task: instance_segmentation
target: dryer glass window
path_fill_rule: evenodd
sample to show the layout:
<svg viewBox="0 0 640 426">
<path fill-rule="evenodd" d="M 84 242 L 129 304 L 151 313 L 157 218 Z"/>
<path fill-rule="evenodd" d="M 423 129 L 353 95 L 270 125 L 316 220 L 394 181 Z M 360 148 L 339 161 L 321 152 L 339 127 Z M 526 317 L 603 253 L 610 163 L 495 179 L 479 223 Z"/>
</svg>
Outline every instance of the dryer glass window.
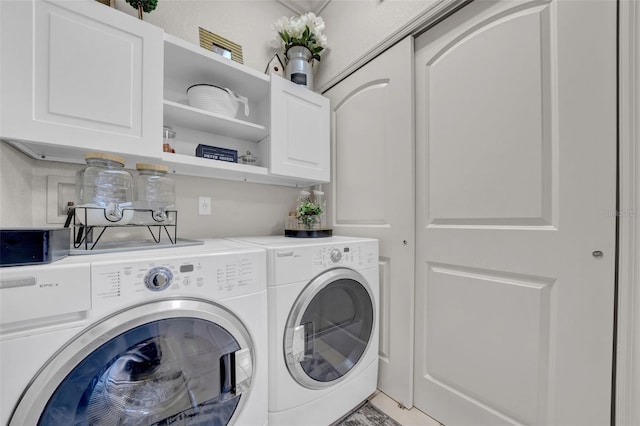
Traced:
<svg viewBox="0 0 640 426">
<path fill-rule="evenodd" d="M 86 357 L 63 380 L 48 402 L 39 420 L 38 425 L 170 425 L 205 424 L 226 425 L 232 417 L 241 396 L 234 394 L 232 372 L 236 352 L 240 349 L 237 341 L 227 330 L 211 322 L 195 318 L 169 318 L 148 323 L 125 332 L 105 343 Z"/>
<path fill-rule="evenodd" d="M 306 374 L 313 379 L 320 382 L 328 382 L 338 379 L 350 371 L 358 362 L 367 347 L 373 328 L 373 305 L 367 290 L 357 281 L 350 279 L 339 279 L 327 285 L 314 296 L 303 315 L 300 325 L 304 329 L 305 337 L 305 357 L 300 363 Z"/>
</svg>

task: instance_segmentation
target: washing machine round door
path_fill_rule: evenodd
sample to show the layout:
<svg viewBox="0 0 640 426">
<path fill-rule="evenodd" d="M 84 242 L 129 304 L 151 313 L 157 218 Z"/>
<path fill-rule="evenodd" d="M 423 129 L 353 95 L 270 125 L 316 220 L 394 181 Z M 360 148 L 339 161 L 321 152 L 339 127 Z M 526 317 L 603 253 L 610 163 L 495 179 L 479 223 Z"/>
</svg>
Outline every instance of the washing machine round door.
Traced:
<svg viewBox="0 0 640 426">
<path fill-rule="evenodd" d="M 298 383 L 310 389 L 321 389 L 334 385 L 345 378 L 356 367 L 366 351 L 370 343 L 375 322 L 375 312 L 372 293 L 370 287 L 363 276 L 354 270 L 343 268 L 326 271 L 310 282 L 299 296 L 290 312 L 284 338 L 284 351 L 286 364 L 291 374 Z"/>
<path fill-rule="evenodd" d="M 250 387 L 253 365 L 253 349 L 249 334 L 238 318 L 219 305 L 196 299 L 167 299 L 137 306 L 107 318 L 75 337 L 45 365 L 24 393 L 10 421 L 9 425 L 145 425 L 228 424 L 241 409 L 244 399 L 242 393 Z"/>
</svg>

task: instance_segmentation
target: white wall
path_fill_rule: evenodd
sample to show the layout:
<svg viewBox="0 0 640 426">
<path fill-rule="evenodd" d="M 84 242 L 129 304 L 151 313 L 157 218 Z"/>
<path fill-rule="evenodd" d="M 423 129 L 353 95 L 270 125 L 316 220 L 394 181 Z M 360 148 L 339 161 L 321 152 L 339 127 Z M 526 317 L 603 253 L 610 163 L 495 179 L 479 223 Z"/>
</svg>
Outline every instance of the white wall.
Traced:
<svg viewBox="0 0 640 426">
<path fill-rule="evenodd" d="M 0 142 L 0 227 L 23 227 L 32 225 L 32 211 L 33 211 L 31 194 L 32 188 L 32 172 L 34 161 L 27 157 L 21 154 L 4 142 Z"/>
<path fill-rule="evenodd" d="M 285 219 L 296 200 L 299 190 L 295 188 L 174 175 L 179 215 L 179 236 L 183 238 L 194 238 L 270 234 L 283 233 Z M 275 34 L 269 26 L 279 17 L 293 13 L 274 0 L 232 1 L 159 0 L 156 10 L 144 16 L 144 20 L 162 28 L 168 33 L 193 43 L 199 45 L 198 27 L 201 26 L 242 46 L 245 65 L 262 72 L 275 51 L 268 45 Z M 4 142 L 0 142 L 0 227 L 48 226 L 46 217 L 47 176 L 62 176 L 73 177 L 79 165 L 36 160 L 26 156 Z M 197 212 L 197 200 L 199 195 L 207 195 L 213 198 L 212 216 L 199 216 Z M 115 7 L 125 13 L 137 16 L 137 11 L 123 0 L 116 0 Z"/>
<path fill-rule="evenodd" d="M 616 424 L 622 426 L 640 425 L 640 335 L 640 93 L 640 3 L 634 0 L 620 2 L 620 82 L 621 86 L 620 101 L 620 211 L 619 219 L 620 227 L 620 240 L 619 279 L 617 361 L 616 406 Z"/>
<path fill-rule="evenodd" d="M 638 255 L 640 255 L 640 183 L 637 179 L 640 175 L 640 38 L 640 3 L 636 2 L 633 10 L 635 18 L 631 18 L 633 22 L 635 46 L 635 83 L 635 101 L 632 118 L 635 122 L 632 129 L 632 134 L 635 139 L 635 167 L 636 187 L 634 212 L 635 224 L 635 282 L 631 284 L 631 293 L 635 301 L 631 318 L 633 322 L 632 328 L 633 332 L 632 350 L 630 355 L 632 359 L 631 384 L 631 392 L 629 401 L 630 409 L 630 424 L 640 425 L 640 379 L 640 259 Z"/>
<path fill-rule="evenodd" d="M 243 50 L 244 64 L 263 73 L 268 62 L 276 51 L 268 44 L 276 36 L 270 25 L 279 17 L 296 15 L 291 10 L 274 0 L 159 0 L 156 10 L 144 15 L 144 20 L 160 27 L 170 34 L 199 45 L 198 26 L 204 28 L 241 45 Z M 332 0 L 319 14 L 325 21 L 329 45 L 316 69 L 315 84 L 319 89 L 386 39 L 432 7 L 439 0 Z M 115 0 L 116 9 L 137 17 L 137 11 L 124 0 Z"/>
<path fill-rule="evenodd" d="M 286 215 L 293 205 L 299 190 L 295 188 L 244 183 L 175 175 L 180 224 L 179 235 L 185 238 L 215 237 L 229 235 L 274 234 L 282 232 Z M 245 65 L 262 72 L 275 51 L 268 45 L 275 35 L 270 24 L 280 17 L 295 14 L 275 0 L 159 0 L 156 10 L 144 15 L 144 20 L 160 27 L 170 34 L 199 45 L 198 26 L 203 27 L 242 46 Z M 326 20 L 330 49 L 323 58 L 318 71 L 318 86 L 339 74 L 382 41 L 434 4 L 436 0 L 333 0 L 320 14 Z M 47 175 L 73 177 L 79 166 L 31 159 L 3 142 L 0 146 L 0 226 L 46 226 L 46 201 Z M 209 216 L 197 216 L 197 198 L 200 194 L 213 197 L 213 214 Z M 115 0 L 115 8 L 137 17 L 137 11 L 123 0 Z"/>
<path fill-rule="evenodd" d="M 184 176 L 172 175 L 176 188 L 178 217 L 179 221 L 178 236 L 182 238 L 198 238 L 252 235 L 264 235 L 283 234 L 285 218 L 294 206 L 299 190 L 296 188 Z M 31 159 L 5 142 L 0 144 L 0 227 L 61 226 L 47 223 L 47 176 L 59 176 L 72 178 L 81 166 L 77 165 Z M 208 216 L 199 216 L 197 210 L 197 200 L 200 195 L 212 197 L 212 214 Z M 148 238 L 146 228 L 144 228 L 137 238 Z"/>
<path fill-rule="evenodd" d="M 417 18 L 436 3 L 436 0 L 332 0 L 319 15 L 325 20 L 329 49 L 323 56 L 315 80 L 316 87 L 328 89 L 325 85 L 343 71 L 390 36 Z"/>
<path fill-rule="evenodd" d="M 147 22 L 163 28 L 165 32 L 197 45 L 199 45 L 199 37 L 198 28 L 201 27 L 242 46 L 244 64 L 263 73 L 275 50 L 268 45 L 276 34 L 271 28 L 271 24 L 282 16 L 289 16 L 293 12 L 274 0 L 159 0 L 157 8 L 152 12 L 144 14 L 143 19 Z M 115 0 L 115 7 L 119 10 L 137 17 L 137 9 L 133 9 L 125 0 Z"/>
</svg>

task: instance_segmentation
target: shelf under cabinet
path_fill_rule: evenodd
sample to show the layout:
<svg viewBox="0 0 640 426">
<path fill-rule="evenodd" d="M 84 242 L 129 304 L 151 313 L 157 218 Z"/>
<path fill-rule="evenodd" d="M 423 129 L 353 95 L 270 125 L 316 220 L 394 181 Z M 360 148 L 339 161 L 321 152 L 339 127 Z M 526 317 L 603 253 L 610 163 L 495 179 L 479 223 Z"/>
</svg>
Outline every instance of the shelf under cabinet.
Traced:
<svg viewBox="0 0 640 426">
<path fill-rule="evenodd" d="M 164 123 L 167 125 L 175 125 L 214 134 L 240 139 L 257 142 L 265 138 L 269 133 L 269 129 L 264 126 L 249 122 L 213 113 L 176 102 L 164 100 Z"/>
<path fill-rule="evenodd" d="M 169 166 L 176 173 L 199 176 L 203 176 L 229 178 L 240 180 L 244 180 L 244 177 L 248 175 L 257 176 L 266 176 L 268 173 L 268 169 L 264 167 L 254 166 L 204 158 L 180 154 L 168 153 L 163 153 L 163 162 Z"/>
<path fill-rule="evenodd" d="M 163 153 L 162 160 L 170 169 L 174 173 L 182 175 L 194 176 L 230 180 L 286 186 L 303 187 L 310 186 L 317 182 L 301 179 L 271 175 L 267 168 L 209 159 L 180 154 L 167 153 Z"/>
</svg>

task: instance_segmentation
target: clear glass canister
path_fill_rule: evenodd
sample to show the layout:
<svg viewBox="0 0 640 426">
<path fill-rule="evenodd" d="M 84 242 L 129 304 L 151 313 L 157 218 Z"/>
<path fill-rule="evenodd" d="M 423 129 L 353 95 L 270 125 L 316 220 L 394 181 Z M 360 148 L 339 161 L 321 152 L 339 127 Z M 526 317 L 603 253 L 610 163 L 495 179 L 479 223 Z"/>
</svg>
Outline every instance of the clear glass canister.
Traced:
<svg viewBox="0 0 640 426">
<path fill-rule="evenodd" d="M 327 229 L 326 210 L 326 201 L 324 196 L 324 192 L 319 190 L 313 190 L 313 197 L 316 204 L 318 206 L 322 209 L 322 213 L 319 215 L 320 225 L 320 229 Z"/>
<path fill-rule="evenodd" d="M 79 208 L 76 212 L 76 217 L 84 224 L 86 219 L 88 225 L 125 224 L 130 218 L 122 212 L 124 208 L 130 206 L 133 200 L 133 176 L 124 169 L 125 161 L 122 157 L 112 154 L 96 152 L 90 152 L 85 155 L 86 166 L 76 174 L 76 189 Z"/>
<path fill-rule="evenodd" d="M 135 166 L 139 173 L 136 183 L 137 196 L 134 205 L 136 212 L 134 218 L 134 223 L 147 225 L 152 224 L 172 224 L 175 220 L 175 188 L 173 180 L 167 176 L 168 167 L 164 165 L 139 163 Z"/>
</svg>

